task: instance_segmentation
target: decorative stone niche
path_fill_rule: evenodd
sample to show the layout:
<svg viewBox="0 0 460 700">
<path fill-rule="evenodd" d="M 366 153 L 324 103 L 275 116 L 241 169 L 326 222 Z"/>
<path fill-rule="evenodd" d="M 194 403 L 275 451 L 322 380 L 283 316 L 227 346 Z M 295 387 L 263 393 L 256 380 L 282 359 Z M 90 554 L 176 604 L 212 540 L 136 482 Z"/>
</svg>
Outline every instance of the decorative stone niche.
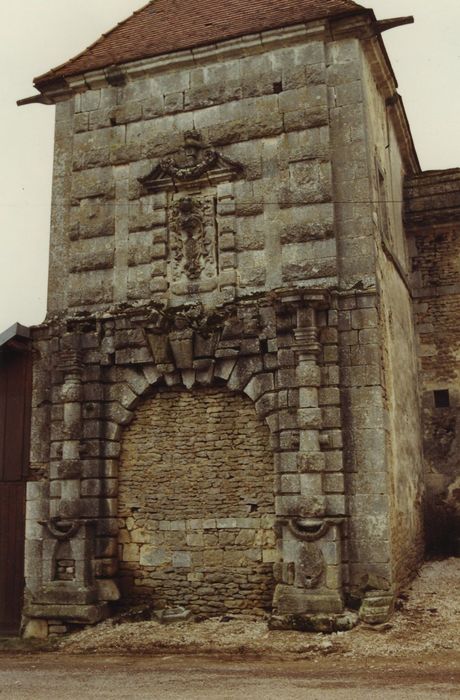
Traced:
<svg viewBox="0 0 460 700">
<path fill-rule="evenodd" d="M 197 131 L 187 131 L 184 135 L 184 145 L 175 156 L 161 160 L 149 174 L 139 179 L 144 194 L 156 196 L 163 195 L 164 211 L 157 210 L 157 219 L 166 221 L 167 235 L 166 244 L 158 243 L 155 253 L 155 279 L 153 291 L 162 292 L 169 288 L 173 296 L 186 300 L 198 295 L 200 299 L 210 301 L 209 294 L 213 294 L 213 303 L 234 300 L 236 287 L 235 220 L 235 200 L 233 182 L 244 174 L 244 167 L 205 144 Z"/>
</svg>

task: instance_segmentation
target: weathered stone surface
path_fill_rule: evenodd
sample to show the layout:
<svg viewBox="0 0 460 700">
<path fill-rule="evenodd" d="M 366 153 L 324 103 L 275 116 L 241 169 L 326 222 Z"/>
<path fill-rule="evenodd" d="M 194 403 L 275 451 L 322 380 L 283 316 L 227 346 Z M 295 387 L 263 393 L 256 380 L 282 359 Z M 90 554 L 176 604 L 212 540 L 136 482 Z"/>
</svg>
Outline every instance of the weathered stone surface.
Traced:
<svg viewBox="0 0 460 700">
<path fill-rule="evenodd" d="M 121 595 L 119 589 L 114 581 L 103 579 L 97 581 L 98 596 L 100 601 L 116 601 L 120 599 Z"/>
<path fill-rule="evenodd" d="M 26 623 L 23 634 L 24 639 L 47 639 L 49 630 L 48 629 L 48 622 L 45 620 L 35 619 L 31 619 Z"/>
<path fill-rule="evenodd" d="M 272 475 L 272 460 L 268 445 L 267 428 L 260 424 L 249 399 L 211 389 L 194 389 L 189 391 L 162 391 L 141 406 L 123 441 L 118 516 L 125 521 L 118 538 L 122 549 L 121 573 L 125 595 L 130 600 L 148 600 L 154 595 L 158 607 L 175 605 L 180 602 L 196 613 L 212 609 L 218 611 L 232 610 L 238 602 L 243 610 L 269 608 L 273 588 L 270 565 L 274 541 L 271 530 L 272 523 L 262 522 L 262 516 L 273 516 Z M 226 605 L 224 591 L 232 589 L 232 602 Z M 212 578 L 218 575 L 222 577 L 222 587 Z"/>
<path fill-rule="evenodd" d="M 274 606 L 277 614 L 286 615 L 300 615 L 312 613 L 332 613 L 339 614 L 343 613 L 344 608 L 343 601 L 340 596 L 331 592 L 317 593 L 313 593 L 291 586 L 284 586 L 278 584 L 275 591 L 274 602 Z"/>
<path fill-rule="evenodd" d="M 274 47 L 275 33 L 232 46 L 232 55 L 195 52 L 193 65 L 144 66 L 142 78 L 131 75 L 124 85 L 89 89 L 58 104 L 52 225 L 49 315 L 35 332 L 32 474 L 41 482 L 28 488 L 26 580 L 31 593 L 45 592 L 47 605 L 31 607 L 58 634 L 67 622 L 96 622 L 107 608 L 68 606 L 52 586 L 56 573 L 70 578 L 82 567 L 91 585 L 74 594 L 84 602 L 117 600 L 113 579 L 120 581 L 122 601 L 152 601 L 159 610 L 183 608 L 206 615 L 246 610 L 278 613 L 272 624 L 327 632 L 352 627 L 357 616 L 342 614 L 345 594 L 363 601 L 360 616 L 370 622 L 388 614 L 386 588 L 396 590 L 417 568 L 421 554 L 422 458 L 411 290 L 414 301 L 424 388 L 425 455 L 430 493 L 459 511 L 458 419 L 458 237 L 455 221 L 458 174 L 418 175 L 407 182 L 411 272 L 401 222 L 402 174 L 418 170 L 405 123 L 385 92 L 393 77 L 385 74 L 385 60 L 368 62 L 368 47 L 355 38 L 336 33 L 333 24 L 322 38 L 310 24 Z M 52 528 L 69 527 L 72 535 L 63 545 Z M 80 541 L 81 527 L 95 530 Z"/>
</svg>

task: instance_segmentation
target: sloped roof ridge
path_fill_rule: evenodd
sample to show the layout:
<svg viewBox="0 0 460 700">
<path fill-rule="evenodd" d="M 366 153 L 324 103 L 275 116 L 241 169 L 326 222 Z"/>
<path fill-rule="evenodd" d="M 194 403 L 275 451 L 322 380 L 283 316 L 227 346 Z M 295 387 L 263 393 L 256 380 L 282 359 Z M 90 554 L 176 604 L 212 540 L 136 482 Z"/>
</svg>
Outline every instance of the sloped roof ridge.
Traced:
<svg viewBox="0 0 460 700">
<path fill-rule="evenodd" d="M 246 0 L 228 0 L 221 4 L 215 0 L 196 0 L 195 5 L 188 0 L 150 0 L 148 2 L 102 35 L 85 49 L 70 59 L 36 78 L 34 82 L 37 87 L 57 79 L 155 56 L 198 47 L 254 33 L 324 18 L 350 14 L 362 11 L 370 12 L 353 0 L 254 0 L 248 5 Z M 156 4 L 155 13 L 148 10 Z"/>
</svg>

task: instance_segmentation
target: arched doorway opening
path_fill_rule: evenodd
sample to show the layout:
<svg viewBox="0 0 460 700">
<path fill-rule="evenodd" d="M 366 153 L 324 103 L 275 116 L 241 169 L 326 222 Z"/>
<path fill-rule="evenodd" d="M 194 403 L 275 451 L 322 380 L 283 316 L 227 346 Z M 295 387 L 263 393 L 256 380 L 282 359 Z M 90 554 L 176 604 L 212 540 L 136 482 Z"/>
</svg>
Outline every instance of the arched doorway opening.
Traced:
<svg viewBox="0 0 460 700">
<path fill-rule="evenodd" d="M 141 403 L 123 435 L 119 479 L 119 534 L 120 584 L 124 601 L 129 603 L 150 602 L 158 609 L 183 606 L 196 614 L 212 615 L 228 612 L 262 612 L 271 610 L 273 591 L 273 563 L 276 559 L 274 525 L 273 461 L 268 428 L 257 416 L 252 401 L 245 396 L 220 388 L 163 388 Z"/>
</svg>

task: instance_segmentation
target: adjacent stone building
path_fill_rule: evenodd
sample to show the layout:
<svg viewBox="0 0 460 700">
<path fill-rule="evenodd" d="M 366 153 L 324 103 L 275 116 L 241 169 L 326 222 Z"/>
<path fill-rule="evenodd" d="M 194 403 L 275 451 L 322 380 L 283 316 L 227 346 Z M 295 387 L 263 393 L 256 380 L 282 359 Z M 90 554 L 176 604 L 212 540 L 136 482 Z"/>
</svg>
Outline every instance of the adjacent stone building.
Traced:
<svg viewBox="0 0 460 700">
<path fill-rule="evenodd" d="M 426 535 L 428 549 L 436 553 L 460 553 L 460 422 L 460 169 L 432 171 L 419 174 L 407 179 L 405 187 L 406 206 L 405 219 L 411 262 L 411 283 L 420 372 L 424 457 L 424 479 L 426 487 Z"/>
<path fill-rule="evenodd" d="M 115 606 L 148 602 L 158 612 L 181 606 L 198 615 L 244 612 L 271 614 L 273 626 L 332 629 L 353 625 L 353 609 L 369 622 L 385 619 L 401 586 L 411 578 L 423 556 L 422 508 L 425 470 L 430 491 L 458 498 L 458 333 L 452 320 L 458 312 L 458 172 L 421 174 L 404 109 L 380 33 L 407 20 L 377 22 L 373 13 L 348 0 L 255 1 L 223 3 L 154 0 L 74 59 L 35 80 L 40 102 L 57 105 L 48 313 L 45 323 L 33 329 L 34 361 L 33 425 L 27 517 L 25 617 L 59 633 L 73 623 L 93 623 L 109 615 Z M 437 409 L 447 390 L 450 406 Z M 420 416 L 420 382 L 423 390 L 423 425 Z M 442 449 L 432 442 L 442 433 Z"/>
</svg>

